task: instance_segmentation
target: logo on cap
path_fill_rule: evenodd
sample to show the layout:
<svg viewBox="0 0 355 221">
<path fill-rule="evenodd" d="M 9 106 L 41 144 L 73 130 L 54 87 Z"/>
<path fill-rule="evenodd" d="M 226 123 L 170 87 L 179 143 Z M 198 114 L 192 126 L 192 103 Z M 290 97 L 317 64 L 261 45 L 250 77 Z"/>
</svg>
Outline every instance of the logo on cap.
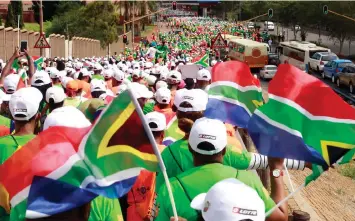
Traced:
<svg viewBox="0 0 355 221">
<path fill-rule="evenodd" d="M 199 138 L 212 140 L 216 140 L 216 136 L 203 134 L 199 134 Z"/>
<path fill-rule="evenodd" d="M 243 215 L 257 216 L 257 212 L 256 210 L 242 209 L 244 208 L 233 207 L 232 212 L 235 213 Z"/>
<path fill-rule="evenodd" d="M 207 212 L 210 206 L 210 202 L 208 201 L 206 201 L 203 211 L 203 212 Z"/>
<path fill-rule="evenodd" d="M 15 109 L 15 112 L 25 112 L 26 114 L 27 110 L 28 109 Z"/>
<path fill-rule="evenodd" d="M 194 100 L 194 98 L 189 96 L 184 96 L 181 98 L 189 100 Z"/>
</svg>

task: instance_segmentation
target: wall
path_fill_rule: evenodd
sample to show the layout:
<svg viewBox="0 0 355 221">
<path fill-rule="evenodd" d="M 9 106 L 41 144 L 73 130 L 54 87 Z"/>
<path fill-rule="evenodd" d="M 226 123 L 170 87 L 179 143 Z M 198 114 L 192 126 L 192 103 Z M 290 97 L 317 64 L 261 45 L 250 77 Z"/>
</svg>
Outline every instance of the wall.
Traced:
<svg viewBox="0 0 355 221">
<path fill-rule="evenodd" d="M 50 49 L 44 49 L 44 56 L 53 58 L 56 57 L 62 57 L 67 58 L 69 57 L 80 58 L 96 56 L 95 57 L 105 56 L 109 54 L 113 56 L 115 52 L 119 53 L 124 51 L 125 46 L 132 47 L 132 35 L 129 31 L 128 33 L 126 33 L 129 44 L 124 46 L 123 41 L 123 35 L 120 35 L 118 41 L 105 48 L 101 48 L 99 40 L 79 37 L 73 37 L 70 41 L 66 40 L 64 35 L 59 35 L 53 34 L 48 37 L 47 40 L 51 47 Z M 40 56 L 40 49 L 33 48 L 39 37 L 39 32 L 35 32 L 31 31 L 23 30 L 18 31 L 18 29 L 9 28 L 5 28 L 2 26 L 0 26 L 0 59 L 7 60 L 13 55 L 15 47 L 17 46 L 20 41 L 24 40 L 28 41 L 28 51 L 30 55 L 35 56 Z"/>
</svg>

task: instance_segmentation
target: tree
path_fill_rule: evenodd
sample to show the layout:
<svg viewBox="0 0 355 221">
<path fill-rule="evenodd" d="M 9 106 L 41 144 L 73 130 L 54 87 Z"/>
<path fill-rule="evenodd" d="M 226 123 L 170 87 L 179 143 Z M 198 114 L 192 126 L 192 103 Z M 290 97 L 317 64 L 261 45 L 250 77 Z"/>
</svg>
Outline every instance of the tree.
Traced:
<svg viewBox="0 0 355 221">
<path fill-rule="evenodd" d="M 100 40 L 102 48 L 118 40 L 118 36 L 119 22 L 118 15 L 112 2 L 91 2 L 86 5 L 81 7 L 77 9 L 73 9 L 61 15 L 53 16 L 52 27 L 48 31 L 48 33 L 67 34 L 67 25 L 71 37 L 72 36 L 77 36 L 91 38 L 95 39 Z"/>
<path fill-rule="evenodd" d="M 14 24 L 16 25 L 12 27 L 17 28 L 18 20 L 18 15 L 20 15 L 19 27 L 22 29 L 24 27 L 23 14 L 23 5 L 22 1 L 11 1 L 12 8 L 14 19 Z"/>
<path fill-rule="evenodd" d="M 10 2 L 8 5 L 8 10 L 6 20 L 5 27 L 15 27 L 15 20 L 13 11 L 12 6 L 12 5 Z"/>
<path fill-rule="evenodd" d="M 52 19 L 53 17 L 56 13 L 57 8 L 60 1 L 42 1 L 43 11 L 43 21 L 53 20 Z M 38 0 L 32 0 L 33 4 L 32 8 L 34 12 L 34 16 L 37 23 L 40 23 L 39 18 L 39 11 L 40 1 Z"/>
</svg>

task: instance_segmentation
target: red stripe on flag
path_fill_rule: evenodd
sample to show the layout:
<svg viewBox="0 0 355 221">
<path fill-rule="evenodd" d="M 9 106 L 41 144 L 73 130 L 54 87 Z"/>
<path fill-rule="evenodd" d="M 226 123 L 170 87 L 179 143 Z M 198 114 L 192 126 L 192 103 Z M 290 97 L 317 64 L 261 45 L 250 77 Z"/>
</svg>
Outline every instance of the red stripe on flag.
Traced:
<svg viewBox="0 0 355 221">
<path fill-rule="evenodd" d="M 76 128 L 60 127 L 53 127 L 44 131 L 16 152 L 6 161 L 0 167 L 0 181 L 5 187 L 10 195 L 10 199 L 15 195 L 31 184 L 34 176 L 46 176 L 60 167 L 72 156 L 78 151 L 78 148 L 81 141 L 90 128 L 84 128 L 80 129 Z"/>
<path fill-rule="evenodd" d="M 233 82 L 243 87 L 248 86 L 260 86 L 260 84 L 259 80 L 254 77 L 251 73 L 250 68 L 244 63 L 237 61 L 229 61 L 225 62 L 221 62 L 216 64 L 212 69 L 212 82 L 223 81 L 228 81 Z"/>
<path fill-rule="evenodd" d="M 316 116 L 325 116 L 342 119 L 351 119 L 355 120 L 355 109 L 353 108 L 344 101 L 327 85 L 318 79 L 289 64 L 280 64 L 278 68 L 277 72 L 272 81 L 270 82 L 268 91 L 272 94 L 281 97 L 286 98 L 293 101 L 312 114 Z"/>
</svg>

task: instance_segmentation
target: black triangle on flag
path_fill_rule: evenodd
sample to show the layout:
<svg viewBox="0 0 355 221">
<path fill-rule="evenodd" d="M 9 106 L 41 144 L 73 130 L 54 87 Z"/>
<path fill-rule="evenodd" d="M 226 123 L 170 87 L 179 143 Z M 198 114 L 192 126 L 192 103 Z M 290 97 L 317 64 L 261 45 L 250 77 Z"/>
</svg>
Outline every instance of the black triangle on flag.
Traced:
<svg viewBox="0 0 355 221">
<path fill-rule="evenodd" d="M 351 150 L 349 149 L 343 149 L 345 148 L 329 145 L 327 145 L 329 160 L 330 165 L 334 164 L 335 163 L 349 151 Z"/>
</svg>

